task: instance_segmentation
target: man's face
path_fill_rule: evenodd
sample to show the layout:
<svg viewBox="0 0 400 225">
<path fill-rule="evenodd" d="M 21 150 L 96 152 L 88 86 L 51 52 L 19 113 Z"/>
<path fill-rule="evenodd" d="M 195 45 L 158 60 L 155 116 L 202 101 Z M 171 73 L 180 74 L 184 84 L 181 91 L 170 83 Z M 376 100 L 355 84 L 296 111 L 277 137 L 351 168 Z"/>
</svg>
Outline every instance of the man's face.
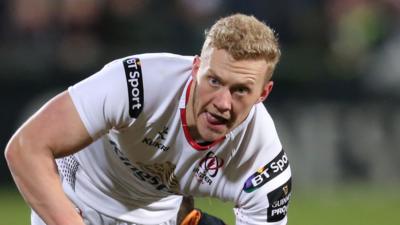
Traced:
<svg viewBox="0 0 400 225">
<path fill-rule="evenodd" d="M 212 141 L 221 138 L 241 123 L 248 115 L 253 105 L 264 100 L 272 90 L 273 82 L 271 81 L 266 82 L 265 78 L 267 70 L 267 64 L 264 59 L 250 60 L 244 60 L 236 61 L 226 51 L 212 48 L 208 48 L 202 53 L 201 60 L 198 56 L 194 61 L 192 74 L 193 78 L 192 92 L 189 102 L 188 110 L 187 114 L 189 130 L 193 138 L 208 141 Z"/>
</svg>

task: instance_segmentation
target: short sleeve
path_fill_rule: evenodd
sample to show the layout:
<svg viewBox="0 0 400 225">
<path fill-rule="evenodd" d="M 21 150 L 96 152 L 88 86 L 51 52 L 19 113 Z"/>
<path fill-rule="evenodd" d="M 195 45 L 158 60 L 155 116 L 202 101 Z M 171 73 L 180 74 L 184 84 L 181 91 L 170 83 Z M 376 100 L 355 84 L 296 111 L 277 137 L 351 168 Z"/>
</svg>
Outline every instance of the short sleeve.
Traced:
<svg viewBox="0 0 400 225">
<path fill-rule="evenodd" d="M 125 60 L 117 60 L 108 64 L 98 72 L 78 83 L 70 87 L 68 90 L 74 104 L 83 122 L 91 137 L 95 139 L 106 133 L 111 129 L 119 129 L 127 126 L 136 119 L 129 115 L 129 100 L 128 85 L 129 83 L 126 77 L 127 72 L 124 67 Z M 141 78 L 136 81 L 141 82 Z"/>
<path fill-rule="evenodd" d="M 234 210 L 236 218 L 236 225 L 283 225 L 287 224 L 287 214 L 289 205 L 289 201 L 291 196 L 292 184 L 291 174 L 289 162 L 286 154 L 283 149 L 278 155 L 276 155 L 272 160 L 249 176 L 244 185 L 242 193 L 242 204 L 237 206 Z"/>
</svg>

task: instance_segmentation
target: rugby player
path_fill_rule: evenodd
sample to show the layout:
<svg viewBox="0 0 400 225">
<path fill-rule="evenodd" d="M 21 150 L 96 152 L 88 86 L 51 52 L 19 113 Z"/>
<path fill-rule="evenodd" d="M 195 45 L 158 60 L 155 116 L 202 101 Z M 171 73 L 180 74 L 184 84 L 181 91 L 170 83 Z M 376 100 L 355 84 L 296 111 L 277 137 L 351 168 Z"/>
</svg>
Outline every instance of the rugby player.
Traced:
<svg viewBox="0 0 400 225">
<path fill-rule="evenodd" d="M 200 56 L 185 56 L 167 53 L 136 54 L 112 61 L 99 71 L 86 79 L 72 86 L 49 101 L 17 130 L 7 145 L 5 154 L 10 171 L 21 194 L 32 209 L 32 225 L 64 225 L 159 224 L 169 225 L 218 224 L 224 222 L 189 206 L 185 206 L 192 196 L 199 197 L 208 196 L 235 203 L 234 212 L 237 225 L 251 224 L 255 225 L 286 224 L 288 204 L 291 191 L 291 173 L 288 158 L 282 147 L 272 119 L 263 103 L 273 88 L 272 74 L 281 55 L 275 31 L 251 15 L 235 14 L 219 19 L 206 33 Z"/>
</svg>

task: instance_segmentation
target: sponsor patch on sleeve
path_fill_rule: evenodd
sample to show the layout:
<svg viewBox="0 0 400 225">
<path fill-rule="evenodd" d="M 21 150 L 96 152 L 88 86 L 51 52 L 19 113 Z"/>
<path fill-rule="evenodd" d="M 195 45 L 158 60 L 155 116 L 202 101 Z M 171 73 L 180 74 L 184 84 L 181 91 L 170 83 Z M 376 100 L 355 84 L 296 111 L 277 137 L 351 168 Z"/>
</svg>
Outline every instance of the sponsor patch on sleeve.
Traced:
<svg viewBox="0 0 400 225">
<path fill-rule="evenodd" d="M 137 118 L 142 111 L 143 107 L 143 100 L 144 96 L 143 87 L 142 76 L 141 63 L 138 58 L 129 58 L 123 61 L 127 83 L 129 102 L 129 115 L 133 118 Z"/>
<path fill-rule="evenodd" d="M 282 220 L 286 216 L 288 208 L 288 204 L 290 199 L 291 193 L 291 177 L 287 182 L 273 191 L 267 194 L 268 199 L 269 203 L 269 206 L 267 210 L 267 222 L 276 222 Z"/>
<path fill-rule="evenodd" d="M 289 163 L 287 156 L 283 149 L 282 149 L 280 153 L 270 162 L 268 163 L 264 166 L 258 169 L 258 171 L 251 175 L 246 181 L 244 185 L 243 190 L 247 193 L 249 193 L 259 188 L 269 181 L 277 176 L 281 173 L 288 167 Z"/>
</svg>

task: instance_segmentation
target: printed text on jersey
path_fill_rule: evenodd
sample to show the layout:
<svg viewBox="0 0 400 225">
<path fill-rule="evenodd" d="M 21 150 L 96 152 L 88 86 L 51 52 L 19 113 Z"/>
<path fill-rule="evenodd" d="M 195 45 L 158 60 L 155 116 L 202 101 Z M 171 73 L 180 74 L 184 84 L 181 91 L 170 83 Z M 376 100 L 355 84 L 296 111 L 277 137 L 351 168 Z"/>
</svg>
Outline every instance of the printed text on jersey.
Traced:
<svg viewBox="0 0 400 225">
<path fill-rule="evenodd" d="M 269 181 L 277 176 L 281 173 L 288 167 L 289 163 L 287 156 L 283 149 L 282 149 L 280 153 L 270 162 L 264 166 L 262 167 L 255 173 L 248 178 L 245 183 L 243 189 L 245 192 L 249 193 L 259 188 Z"/>
</svg>

